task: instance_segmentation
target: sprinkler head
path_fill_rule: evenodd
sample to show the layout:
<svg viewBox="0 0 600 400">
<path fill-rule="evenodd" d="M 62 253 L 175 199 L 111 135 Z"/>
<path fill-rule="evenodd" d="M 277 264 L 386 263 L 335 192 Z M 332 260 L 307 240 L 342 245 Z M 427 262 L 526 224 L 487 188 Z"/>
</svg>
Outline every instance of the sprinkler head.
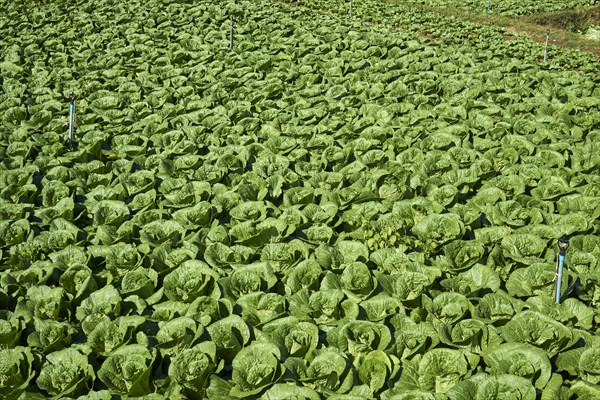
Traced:
<svg viewBox="0 0 600 400">
<path fill-rule="evenodd" d="M 570 244 L 569 240 L 567 237 L 563 237 L 558 240 L 558 247 L 561 255 L 564 255 L 566 252 Z"/>
</svg>

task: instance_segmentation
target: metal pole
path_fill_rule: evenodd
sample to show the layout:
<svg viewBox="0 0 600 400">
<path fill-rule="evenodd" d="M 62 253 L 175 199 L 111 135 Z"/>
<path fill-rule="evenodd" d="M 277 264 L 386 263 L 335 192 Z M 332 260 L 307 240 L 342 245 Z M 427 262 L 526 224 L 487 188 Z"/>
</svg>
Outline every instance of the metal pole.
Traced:
<svg viewBox="0 0 600 400">
<path fill-rule="evenodd" d="M 561 291 L 563 270 L 564 266 L 564 262 L 567 250 L 569 246 L 569 240 L 564 237 L 558 240 L 559 254 L 557 260 L 557 268 L 555 276 L 555 303 L 559 305 L 561 298 Z"/>
<path fill-rule="evenodd" d="M 547 62 L 548 54 L 548 50 L 549 36 L 549 32 L 547 32 L 546 37 L 545 46 L 544 57 L 544 61 L 542 62 L 546 63 Z"/>
<path fill-rule="evenodd" d="M 69 140 L 70 144 L 73 144 L 74 137 L 74 133 L 75 111 L 75 104 L 76 96 L 73 94 L 71 94 L 70 107 L 69 106 L 70 111 L 69 124 Z"/>
<path fill-rule="evenodd" d="M 350 21 L 352 19 L 353 7 L 352 0 L 350 0 L 349 9 L 349 17 Z"/>
<path fill-rule="evenodd" d="M 489 14 L 491 7 L 491 0 L 488 0 L 487 6 L 487 10 Z"/>
<path fill-rule="evenodd" d="M 229 46 L 232 50 L 234 46 L 234 36 L 235 20 L 234 22 L 233 16 L 231 16 L 230 33 L 230 41 Z"/>
</svg>

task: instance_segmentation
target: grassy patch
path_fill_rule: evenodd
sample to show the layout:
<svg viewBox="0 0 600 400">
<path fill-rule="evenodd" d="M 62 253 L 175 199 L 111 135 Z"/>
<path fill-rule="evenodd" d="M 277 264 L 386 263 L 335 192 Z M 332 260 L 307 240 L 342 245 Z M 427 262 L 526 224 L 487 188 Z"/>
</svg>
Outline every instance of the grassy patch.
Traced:
<svg viewBox="0 0 600 400">
<path fill-rule="evenodd" d="M 590 26 L 600 24 L 600 5 L 590 7 L 585 7 L 580 9 L 563 11 L 548 13 L 543 13 L 531 16 L 524 17 L 523 19 L 528 20 L 537 24 L 563 30 L 569 31 L 575 33 L 581 33 L 586 31 Z"/>
</svg>

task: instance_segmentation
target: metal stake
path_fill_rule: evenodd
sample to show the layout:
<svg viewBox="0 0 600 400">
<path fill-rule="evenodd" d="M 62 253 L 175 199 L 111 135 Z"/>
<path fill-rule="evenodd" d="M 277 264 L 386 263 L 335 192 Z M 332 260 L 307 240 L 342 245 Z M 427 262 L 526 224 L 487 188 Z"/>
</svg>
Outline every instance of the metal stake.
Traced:
<svg viewBox="0 0 600 400">
<path fill-rule="evenodd" d="M 549 36 L 549 32 L 547 32 L 546 37 L 545 46 L 544 57 L 544 61 L 542 62 L 546 63 L 547 62 L 548 54 L 548 50 Z"/>
<path fill-rule="evenodd" d="M 70 107 L 69 106 L 70 111 L 69 124 L 69 140 L 70 144 L 73 144 L 74 137 L 74 133 L 75 111 L 75 104 L 76 96 L 73 94 L 71 94 Z"/>
<path fill-rule="evenodd" d="M 565 237 L 560 238 L 558 242 L 559 254 L 557 258 L 557 264 L 555 278 L 555 303 L 559 305 L 561 298 L 561 290 L 563 270 L 564 266 L 564 262 L 567 250 L 569 246 L 569 240 Z"/>
<path fill-rule="evenodd" d="M 235 21 L 233 18 L 233 16 L 231 16 L 230 33 L 230 41 L 229 46 L 232 50 L 234 46 L 234 37 Z"/>
<path fill-rule="evenodd" d="M 352 20 L 353 7 L 352 7 L 353 5 L 352 0 L 350 0 L 349 7 L 349 19 Z"/>
<path fill-rule="evenodd" d="M 487 10 L 489 14 L 491 7 L 491 0 L 488 0 L 487 6 Z"/>
</svg>

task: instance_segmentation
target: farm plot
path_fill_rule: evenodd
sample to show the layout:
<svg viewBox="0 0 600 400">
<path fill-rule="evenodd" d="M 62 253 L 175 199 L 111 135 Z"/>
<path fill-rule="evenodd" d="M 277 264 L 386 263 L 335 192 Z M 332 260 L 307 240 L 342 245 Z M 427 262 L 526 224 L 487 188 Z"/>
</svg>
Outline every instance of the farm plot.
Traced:
<svg viewBox="0 0 600 400">
<path fill-rule="evenodd" d="M 0 398 L 123 399 L 361 398 L 484 399 L 491 397 L 594 399 L 600 395 L 598 372 L 600 277 L 600 81 L 596 74 L 548 69 L 538 64 L 465 44 L 435 43 L 404 32 L 266 1 L 239 2 L 143 1 L 50 2 L 41 6 L 2 2 L 0 87 Z M 554 304 L 552 294 L 557 238 L 570 237 L 562 304 Z M 77 95 L 75 145 L 66 141 L 70 93 Z M 233 50 L 229 48 L 230 15 L 236 20 Z"/>
<path fill-rule="evenodd" d="M 518 0 L 489 0 L 490 10 L 493 13 L 513 16 L 533 14 L 544 12 L 549 12 L 573 9 L 579 7 L 590 6 L 598 4 L 598 0 L 549 0 L 541 2 L 534 0 L 516 1 Z M 463 8 L 483 12 L 488 10 L 488 0 L 409 0 L 401 2 L 404 4 L 418 4 L 436 7 L 442 7 Z"/>
<path fill-rule="evenodd" d="M 544 58 L 544 45 L 508 31 L 501 27 L 470 22 L 466 20 L 442 13 L 410 5 L 405 2 L 380 0 L 355 0 L 352 5 L 354 19 L 360 23 L 379 24 L 387 28 L 393 27 L 403 31 L 413 32 L 425 37 L 440 40 L 447 44 L 461 45 L 466 44 L 483 52 L 492 52 L 498 56 L 503 55 L 510 58 L 514 58 L 529 62 L 542 62 Z M 576 69 L 594 73 L 600 72 L 600 62 L 597 56 L 589 53 L 557 47 L 550 42 L 547 68 L 565 70 Z M 302 4 L 322 12 L 332 13 L 341 17 L 349 17 L 350 2 L 341 2 L 329 0 L 304 0 Z M 296 3 L 287 0 L 291 5 Z"/>
</svg>

